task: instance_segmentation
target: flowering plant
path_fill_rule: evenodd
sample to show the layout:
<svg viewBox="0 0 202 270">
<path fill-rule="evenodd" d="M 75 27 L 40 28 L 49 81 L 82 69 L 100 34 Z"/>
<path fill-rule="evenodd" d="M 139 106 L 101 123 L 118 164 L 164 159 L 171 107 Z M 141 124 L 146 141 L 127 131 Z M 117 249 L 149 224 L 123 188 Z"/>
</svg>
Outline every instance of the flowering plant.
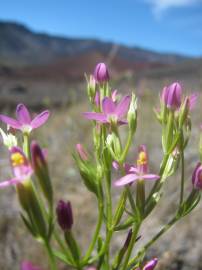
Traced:
<svg viewBox="0 0 202 270">
<path fill-rule="evenodd" d="M 97 223 L 87 250 L 82 251 L 74 234 L 74 222 L 72 206 L 70 201 L 61 200 L 54 207 L 54 194 L 45 152 L 36 141 L 31 141 L 30 133 L 34 129 L 38 128 L 49 119 L 49 111 L 42 112 L 32 120 L 29 111 L 23 104 L 19 104 L 16 111 L 17 120 L 4 115 L 0 115 L 0 120 L 8 125 L 7 133 L 0 129 L 4 145 L 8 148 L 13 177 L 0 182 L 0 190 L 9 186 L 15 186 L 21 208 L 21 217 L 24 224 L 33 237 L 45 247 L 49 258 L 51 270 L 58 270 L 58 260 L 73 268 L 80 270 L 84 268 L 102 270 L 128 270 L 132 269 L 141 270 L 151 270 L 155 268 L 158 262 L 157 258 L 152 258 L 148 261 L 145 261 L 146 254 L 151 245 L 155 242 L 179 220 L 192 211 L 200 201 L 200 191 L 202 187 L 202 146 L 199 150 L 199 161 L 196 165 L 190 182 L 191 188 L 189 192 L 185 191 L 184 185 L 185 181 L 185 164 L 184 153 L 190 138 L 191 130 L 191 120 L 190 113 L 194 106 L 197 99 L 196 95 L 184 96 L 181 85 L 176 82 L 164 88 L 160 97 L 160 108 L 155 110 L 156 117 L 162 128 L 162 142 L 163 156 L 158 172 L 150 173 L 149 168 L 148 154 L 146 145 L 142 144 L 138 148 L 136 163 L 132 164 L 127 163 L 127 156 L 135 135 L 137 126 L 137 98 L 134 93 L 124 96 L 120 99 L 117 90 L 112 91 L 109 85 L 110 76 L 107 66 L 103 63 L 99 63 L 96 67 L 94 73 L 87 81 L 87 92 L 92 111 L 83 113 L 83 117 L 92 122 L 93 153 L 88 153 L 82 144 L 78 143 L 75 148 L 74 158 L 84 184 L 89 192 L 93 193 L 97 201 L 98 213 Z M 134 247 L 141 237 L 139 233 L 142 225 L 159 202 L 162 196 L 162 188 L 165 182 L 179 170 L 181 174 L 179 185 L 179 204 L 170 221 L 155 235 L 134 255 L 133 251 Z M 125 240 L 114 255 L 111 251 L 111 244 L 114 233 L 125 232 Z M 40 268 L 25 260 L 21 266 L 21 270 L 39 270 Z M 113 205 L 112 189 L 117 189 L 120 194 L 117 204 Z M 125 140 L 121 136 L 121 129 L 127 130 L 127 136 Z M 152 188 L 148 189 L 148 182 L 152 183 Z"/>
</svg>

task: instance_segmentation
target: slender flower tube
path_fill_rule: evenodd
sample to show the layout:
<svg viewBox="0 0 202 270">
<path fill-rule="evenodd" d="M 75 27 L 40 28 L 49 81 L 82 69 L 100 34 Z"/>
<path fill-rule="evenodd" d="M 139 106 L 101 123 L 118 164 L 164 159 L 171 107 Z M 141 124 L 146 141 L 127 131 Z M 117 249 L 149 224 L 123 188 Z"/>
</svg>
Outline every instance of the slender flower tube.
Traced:
<svg viewBox="0 0 202 270">
<path fill-rule="evenodd" d="M 21 130 L 24 133 L 30 133 L 32 130 L 37 128 L 44 124 L 48 119 L 50 114 L 48 110 L 44 111 L 36 116 L 34 119 L 31 119 L 30 114 L 28 110 L 24 104 L 18 104 L 17 108 L 16 109 L 16 118 L 18 119 L 14 119 L 5 115 L 0 115 L 0 120 L 5 123 L 11 127 L 15 129 Z"/>
<path fill-rule="evenodd" d="M 28 261 L 23 261 L 25 262 L 22 262 L 21 266 L 21 270 L 42 270 L 42 269 L 38 267 L 33 265 L 32 263 Z"/>
<path fill-rule="evenodd" d="M 11 185 L 15 185 L 29 179 L 33 172 L 31 165 L 23 152 L 19 147 L 12 147 L 10 150 L 10 160 L 13 173 L 14 176 L 15 177 L 8 180 L 4 181 L 0 183 L 0 189 Z"/>
<path fill-rule="evenodd" d="M 128 173 L 126 175 L 115 181 L 114 185 L 117 186 L 123 186 L 134 182 L 141 179 L 142 180 L 158 180 L 160 177 L 158 175 L 154 174 L 148 174 L 148 160 L 147 156 L 146 147 L 145 145 L 141 145 L 139 149 L 139 152 L 137 161 L 137 165 L 136 167 L 132 165 L 128 166 L 127 164 L 127 169 Z"/>
<path fill-rule="evenodd" d="M 180 105 L 181 105 L 182 93 L 182 89 L 181 85 L 177 82 L 175 82 L 170 85 L 171 86 L 165 87 L 164 86 L 161 96 L 161 98 L 164 103 L 167 107 L 167 108 L 172 109 L 179 109 Z"/>
<path fill-rule="evenodd" d="M 56 210 L 58 223 L 63 231 L 71 230 L 73 223 L 73 214 L 71 204 L 69 201 L 67 202 L 62 201 L 64 200 L 60 200 L 57 205 L 57 206 Z"/>
<path fill-rule="evenodd" d="M 101 83 L 109 81 L 110 78 L 108 69 L 105 63 L 98 63 L 95 68 L 94 72 L 94 76 L 95 80 L 99 83 Z"/>
<path fill-rule="evenodd" d="M 94 120 L 100 123 L 107 124 L 118 124 L 120 125 L 127 124 L 127 120 L 124 117 L 128 110 L 130 102 L 130 96 L 124 96 L 121 101 L 117 104 L 110 98 L 109 97 L 105 97 L 102 102 L 102 108 L 103 112 L 102 113 L 90 112 L 86 112 L 84 113 L 84 117 L 90 120 Z"/>
<path fill-rule="evenodd" d="M 195 189 L 202 189 L 202 164 L 199 162 L 196 166 L 192 175 L 192 182 Z"/>
</svg>

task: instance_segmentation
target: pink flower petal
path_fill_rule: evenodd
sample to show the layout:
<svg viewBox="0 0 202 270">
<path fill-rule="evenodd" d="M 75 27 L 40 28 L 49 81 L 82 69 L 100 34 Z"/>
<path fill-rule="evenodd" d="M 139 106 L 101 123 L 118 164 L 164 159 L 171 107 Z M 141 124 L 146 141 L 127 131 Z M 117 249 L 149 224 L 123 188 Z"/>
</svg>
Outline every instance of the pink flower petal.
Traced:
<svg viewBox="0 0 202 270">
<path fill-rule="evenodd" d="M 115 112 L 119 117 L 123 117 L 125 115 L 128 110 L 131 98 L 130 96 L 124 96 L 117 106 L 116 107 Z"/>
<path fill-rule="evenodd" d="M 21 182 L 21 180 L 14 178 L 13 179 L 2 181 L 4 182 L 0 182 L 0 189 L 2 189 L 9 186 L 15 185 Z"/>
<path fill-rule="evenodd" d="M 102 102 L 102 107 L 103 111 L 107 116 L 107 114 L 111 114 L 114 113 L 115 109 L 115 105 L 112 100 L 111 98 L 107 97 L 105 97 Z"/>
<path fill-rule="evenodd" d="M 194 93 L 190 95 L 189 98 L 189 102 L 190 110 L 193 110 L 196 104 L 198 96 L 197 93 Z"/>
<path fill-rule="evenodd" d="M 141 178 L 145 180 L 157 180 L 161 177 L 160 176 L 153 174 L 144 174 L 146 175 L 142 175 Z"/>
<path fill-rule="evenodd" d="M 18 105 L 16 109 L 16 114 L 18 121 L 22 124 L 30 124 L 31 120 L 30 114 L 28 110 L 24 104 L 18 104 Z"/>
<path fill-rule="evenodd" d="M 0 120 L 10 126 L 15 129 L 21 129 L 21 127 L 22 125 L 16 120 L 10 117 L 4 115 L 0 115 Z"/>
<path fill-rule="evenodd" d="M 46 111 L 44 111 L 36 116 L 31 122 L 30 125 L 31 125 L 33 129 L 40 127 L 42 125 L 48 120 L 50 113 L 47 109 Z"/>
<path fill-rule="evenodd" d="M 83 113 L 84 117 L 90 120 L 95 120 L 100 122 L 105 123 L 107 122 L 107 118 L 104 114 L 100 113 L 90 112 L 87 112 Z"/>
<path fill-rule="evenodd" d="M 123 186 L 131 183 L 139 179 L 140 177 L 138 175 L 134 174 L 128 174 L 118 180 L 116 181 L 115 181 L 114 185 L 117 186 Z"/>
</svg>

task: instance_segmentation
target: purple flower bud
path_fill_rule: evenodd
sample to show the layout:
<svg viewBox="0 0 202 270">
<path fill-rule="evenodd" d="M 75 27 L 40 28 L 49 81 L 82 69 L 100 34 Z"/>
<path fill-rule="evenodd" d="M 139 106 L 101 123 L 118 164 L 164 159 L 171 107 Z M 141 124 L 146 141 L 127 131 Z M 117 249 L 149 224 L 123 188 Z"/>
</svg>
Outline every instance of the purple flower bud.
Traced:
<svg viewBox="0 0 202 270">
<path fill-rule="evenodd" d="M 39 182 L 39 184 L 45 196 L 50 204 L 52 204 L 53 198 L 53 193 L 51 181 L 49 175 L 48 167 L 46 162 L 44 154 L 42 150 L 38 144 L 34 141 L 31 144 L 32 163 L 33 168 Z"/>
<path fill-rule="evenodd" d="M 123 246 L 123 249 L 126 250 L 127 250 L 131 240 L 132 234 L 132 229 L 130 229 L 127 235 L 127 237 Z"/>
<path fill-rule="evenodd" d="M 151 260 L 147 263 L 146 264 L 143 268 L 143 270 L 153 270 L 157 264 L 158 263 L 158 259 L 156 258 L 155 258 Z"/>
<path fill-rule="evenodd" d="M 198 189 L 202 189 L 202 164 L 199 162 L 196 166 L 192 175 L 192 182 L 195 188 Z"/>
<path fill-rule="evenodd" d="M 56 210 L 58 223 L 63 231 L 70 230 L 71 230 L 73 223 L 73 216 L 71 204 L 68 200 L 68 202 L 64 202 L 63 200 L 60 200 L 58 203 Z"/>
<path fill-rule="evenodd" d="M 94 77 L 97 82 L 100 83 L 109 81 L 110 78 L 109 75 L 108 69 L 105 63 L 98 63 L 95 68 L 94 73 Z"/>
<path fill-rule="evenodd" d="M 167 87 L 164 87 L 162 92 L 161 97 L 162 100 L 168 108 L 173 109 L 178 109 L 180 107 L 181 103 L 182 93 L 182 89 L 181 85 L 177 82 L 174 82 L 174 83 Z"/>
<path fill-rule="evenodd" d="M 31 144 L 32 162 L 32 163 L 34 170 L 42 169 L 42 168 L 47 166 L 45 158 L 42 150 L 38 144 L 34 141 Z"/>
</svg>

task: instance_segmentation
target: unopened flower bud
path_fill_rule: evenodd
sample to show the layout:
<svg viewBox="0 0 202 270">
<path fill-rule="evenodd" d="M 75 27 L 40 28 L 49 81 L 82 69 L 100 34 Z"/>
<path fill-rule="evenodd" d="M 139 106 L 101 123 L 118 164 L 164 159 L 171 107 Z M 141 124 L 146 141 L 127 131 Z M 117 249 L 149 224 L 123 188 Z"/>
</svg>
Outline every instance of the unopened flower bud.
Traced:
<svg viewBox="0 0 202 270">
<path fill-rule="evenodd" d="M 186 96 L 184 101 L 181 107 L 179 115 L 179 126 L 182 127 L 185 121 L 186 120 L 190 110 L 190 98 L 187 96 Z"/>
<path fill-rule="evenodd" d="M 67 202 L 62 201 L 64 200 L 60 200 L 57 205 L 57 206 L 56 210 L 58 223 L 63 231 L 71 230 L 73 223 L 73 214 L 71 204 L 69 201 Z"/>
<path fill-rule="evenodd" d="M 89 81 L 87 78 L 88 86 L 87 84 L 88 95 L 91 101 L 93 101 L 96 93 L 96 83 L 95 79 L 93 75 L 90 75 Z"/>
<path fill-rule="evenodd" d="M 202 164 L 199 162 L 195 168 L 193 173 L 192 176 L 192 182 L 195 189 L 202 189 Z"/>
<path fill-rule="evenodd" d="M 153 270 L 156 266 L 158 262 L 158 260 L 159 259 L 155 258 L 151 260 L 147 263 L 146 264 L 143 268 L 143 270 Z"/>
<path fill-rule="evenodd" d="M 44 195 L 50 204 L 51 206 L 52 204 L 53 198 L 53 194 L 51 181 L 49 176 L 48 167 L 42 150 L 39 145 L 35 142 L 32 142 L 31 146 L 32 160 L 32 165 L 35 173 L 39 182 L 39 184 L 44 194 Z"/>
<path fill-rule="evenodd" d="M 133 132 L 136 130 L 137 122 L 137 100 L 134 94 L 132 93 L 131 101 L 130 104 L 127 116 L 127 119 L 130 130 Z"/>
<path fill-rule="evenodd" d="M 94 72 L 94 76 L 95 80 L 99 83 L 101 83 L 109 81 L 110 78 L 109 75 L 108 69 L 105 63 L 98 63 L 95 68 Z"/>
<path fill-rule="evenodd" d="M 89 159 L 88 156 L 88 155 L 84 148 L 82 144 L 77 144 L 76 147 L 77 152 L 80 157 L 83 161 L 87 161 Z"/>
<path fill-rule="evenodd" d="M 162 100 L 166 106 L 170 109 L 174 109 L 174 110 L 179 108 L 181 104 L 182 89 L 181 85 L 177 82 L 174 83 L 167 87 L 164 87 L 161 97 Z"/>
<path fill-rule="evenodd" d="M 131 240 L 132 234 L 132 229 L 130 229 L 128 233 L 127 237 L 123 246 L 124 251 L 126 251 L 127 250 Z"/>
</svg>

